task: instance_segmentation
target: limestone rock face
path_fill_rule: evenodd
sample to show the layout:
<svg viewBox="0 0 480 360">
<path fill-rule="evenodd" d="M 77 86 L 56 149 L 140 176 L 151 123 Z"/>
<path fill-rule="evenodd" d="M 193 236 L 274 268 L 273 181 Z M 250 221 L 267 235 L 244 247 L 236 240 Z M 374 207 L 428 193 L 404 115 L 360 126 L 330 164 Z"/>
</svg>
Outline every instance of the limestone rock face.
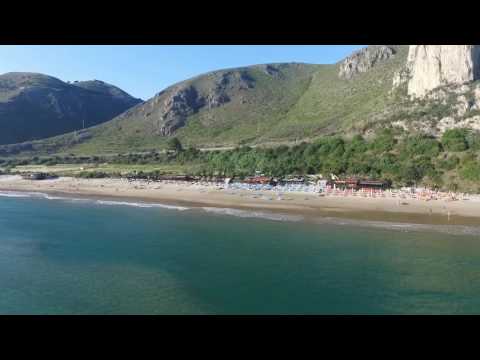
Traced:
<svg viewBox="0 0 480 360">
<path fill-rule="evenodd" d="M 367 72 L 378 63 L 389 59 L 396 54 L 396 50 L 393 46 L 381 45 L 372 45 L 355 52 L 344 60 L 340 65 L 339 77 L 345 79 L 350 79 L 359 73 Z"/>
<path fill-rule="evenodd" d="M 152 123 L 152 133 L 161 136 L 171 136 L 179 129 L 185 126 L 189 117 L 203 110 L 209 110 L 220 107 L 232 101 L 244 103 L 243 97 L 247 92 L 255 87 L 256 82 L 246 69 L 235 69 L 218 71 L 207 74 L 192 84 L 192 80 L 182 82 L 160 92 L 140 106 L 122 114 L 122 118 L 134 117 Z M 272 65 L 268 65 L 264 67 L 273 73 L 276 78 L 282 76 L 281 72 Z"/>
<path fill-rule="evenodd" d="M 195 112 L 199 107 L 203 106 L 203 102 L 199 99 L 197 90 L 191 86 L 178 89 L 170 94 L 163 102 L 161 109 L 161 114 L 160 119 L 162 124 L 159 129 L 159 133 L 163 136 L 167 136 L 173 133 L 175 130 L 184 125 L 187 117 Z"/>
<path fill-rule="evenodd" d="M 459 128 L 464 128 L 471 129 L 476 131 L 480 131 L 480 115 L 475 115 L 475 116 L 465 119 L 459 121 L 455 121 L 455 119 L 451 117 L 447 117 L 443 118 L 438 122 L 437 126 L 441 135 L 447 130 Z"/>
<path fill-rule="evenodd" d="M 442 85 L 455 84 L 464 84 L 476 80 L 480 78 L 480 46 L 476 45 L 410 45 L 406 68 L 409 74 L 408 85 L 408 94 L 413 97 L 422 97 L 428 92 Z"/>
</svg>

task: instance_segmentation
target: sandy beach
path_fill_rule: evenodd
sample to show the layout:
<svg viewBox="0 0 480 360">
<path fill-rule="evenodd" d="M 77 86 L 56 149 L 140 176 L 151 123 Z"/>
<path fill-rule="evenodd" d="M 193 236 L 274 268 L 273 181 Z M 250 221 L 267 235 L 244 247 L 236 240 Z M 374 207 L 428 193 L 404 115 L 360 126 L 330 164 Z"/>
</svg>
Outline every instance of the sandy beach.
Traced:
<svg viewBox="0 0 480 360">
<path fill-rule="evenodd" d="M 480 225 L 480 198 L 476 196 L 469 196 L 468 200 L 448 201 L 442 200 L 426 201 L 418 199 L 401 200 L 388 197 L 368 198 L 348 196 L 321 196 L 315 193 L 286 193 L 280 194 L 270 191 L 233 190 L 216 185 L 206 185 L 183 183 L 150 182 L 138 180 L 130 182 L 124 179 L 86 179 L 63 177 L 57 179 L 36 181 L 23 179 L 19 176 L 0 176 L 0 191 L 14 191 L 37 192 L 75 196 L 102 198 L 114 198 L 186 206 L 260 210 L 277 213 L 300 214 L 306 218 L 313 218 L 321 216 L 341 217 L 358 219 L 416 223 L 463 225 Z"/>
</svg>

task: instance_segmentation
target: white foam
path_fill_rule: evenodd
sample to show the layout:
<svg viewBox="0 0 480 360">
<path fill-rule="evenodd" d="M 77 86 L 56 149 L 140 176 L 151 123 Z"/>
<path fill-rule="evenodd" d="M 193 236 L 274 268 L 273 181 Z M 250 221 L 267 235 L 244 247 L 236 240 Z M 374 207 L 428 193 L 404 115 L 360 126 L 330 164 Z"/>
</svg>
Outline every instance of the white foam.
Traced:
<svg viewBox="0 0 480 360">
<path fill-rule="evenodd" d="M 0 191 L 0 197 L 10 197 L 21 198 L 30 197 L 32 196 L 26 193 L 15 192 L 9 191 Z"/>
<path fill-rule="evenodd" d="M 42 194 L 41 197 L 42 197 L 49 200 L 70 200 L 70 198 L 65 197 L 53 196 L 46 194 Z"/>
<path fill-rule="evenodd" d="M 201 208 L 207 212 L 216 214 L 233 216 L 245 218 L 259 218 L 277 221 L 301 221 L 304 219 L 303 216 L 299 216 L 283 214 L 279 214 L 263 212 L 242 210 L 229 208 L 204 207 Z"/>
<path fill-rule="evenodd" d="M 88 199 L 83 199 L 67 197 L 57 196 L 53 196 L 45 193 L 37 192 L 30 192 L 4 191 L 0 191 L 0 197 L 7 197 L 30 198 L 41 198 L 51 200 L 57 200 L 80 201 L 88 201 Z"/>
<path fill-rule="evenodd" d="M 0 197 L 30 198 L 40 198 L 50 200 L 77 201 L 88 201 L 96 203 L 101 205 L 122 206 L 129 206 L 147 208 L 162 208 L 182 211 L 190 209 L 187 207 L 169 205 L 158 203 L 141 203 L 137 202 L 117 201 L 99 200 L 84 198 L 74 198 L 63 196 L 55 196 L 44 193 L 38 192 L 26 192 L 4 191 L 0 191 Z"/>
<path fill-rule="evenodd" d="M 476 226 L 456 225 L 440 225 L 426 224 L 404 223 L 396 223 L 380 221 L 357 220 L 353 219 L 342 219 L 330 217 L 322 217 L 316 219 L 315 223 L 320 224 L 345 225 L 350 226 L 357 226 L 391 230 L 406 232 L 438 232 L 453 235 L 480 235 L 480 227 Z"/>
<path fill-rule="evenodd" d="M 145 208 L 163 208 L 182 211 L 190 209 L 187 207 L 185 207 L 169 205 L 157 203 L 139 203 L 135 202 L 117 201 L 97 200 L 96 203 L 101 205 L 118 206 L 129 206 Z"/>
</svg>

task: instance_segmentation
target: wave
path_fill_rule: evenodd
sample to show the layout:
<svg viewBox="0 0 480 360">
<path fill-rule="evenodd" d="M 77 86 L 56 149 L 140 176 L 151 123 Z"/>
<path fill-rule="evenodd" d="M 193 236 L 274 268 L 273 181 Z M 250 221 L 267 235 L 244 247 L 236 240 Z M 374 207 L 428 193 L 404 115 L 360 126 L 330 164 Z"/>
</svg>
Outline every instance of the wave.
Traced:
<svg viewBox="0 0 480 360">
<path fill-rule="evenodd" d="M 88 201 L 88 199 L 73 198 L 69 197 L 61 196 L 53 196 L 46 193 L 36 192 L 27 192 L 5 191 L 0 191 L 0 197 L 5 197 L 28 198 L 39 198 L 51 200 L 56 200 L 79 201 Z"/>
<path fill-rule="evenodd" d="M 292 215 L 263 212 L 256 211 L 242 210 L 230 208 L 203 207 L 202 206 L 202 211 L 203 210 L 207 212 L 216 214 L 234 216 L 244 218 L 258 218 L 271 220 L 278 221 L 300 221 L 305 220 L 303 216 Z"/>
<path fill-rule="evenodd" d="M 190 209 L 187 207 L 169 205 L 157 203 L 138 203 L 136 202 L 118 201 L 96 200 L 96 204 L 104 205 L 117 206 L 129 206 L 145 208 L 163 208 L 182 211 Z"/>
<path fill-rule="evenodd" d="M 31 197 L 31 195 L 27 193 L 16 192 L 10 191 L 0 191 L 0 197 L 16 197 L 20 198 Z"/>
<path fill-rule="evenodd" d="M 453 235 L 475 235 L 480 236 L 480 226 L 454 225 L 444 225 L 405 223 L 397 223 L 382 221 L 376 221 L 362 220 L 348 219 L 329 217 L 315 218 L 315 224 L 326 224 L 348 226 L 353 226 L 374 228 L 406 232 L 438 232 Z"/>
<path fill-rule="evenodd" d="M 355 227 L 374 228 L 384 230 L 390 230 L 404 232 L 438 232 L 453 235 L 459 235 L 480 236 L 480 226 L 454 225 L 440 225 L 426 224 L 404 223 L 399 223 L 383 221 L 375 221 L 351 219 L 331 217 L 318 217 L 313 220 L 313 224 L 320 225 L 349 226 Z M 296 222 L 305 220 L 304 216 L 297 216 L 293 215 L 254 211 L 242 210 L 227 208 L 203 207 L 202 209 L 207 212 L 223 215 L 227 215 L 245 218 L 256 218 L 279 221 L 294 221 Z"/>
<path fill-rule="evenodd" d="M 100 205 L 125 206 L 129 206 L 147 208 L 162 208 L 182 211 L 190 209 L 187 207 L 169 205 L 158 203 L 144 203 L 138 202 L 118 201 L 98 200 L 86 198 L 76 198 L 65 196 L 54 196 L 46 193 L 36 192 L 27 192 L 5 191 L 0 191 L 0 197 L 30 198 L 40 198 L 42 199 L 53 200 L 72 201 L 77 202 L 81 201 L 88 202 L 92 202 Z"/>
</svg>

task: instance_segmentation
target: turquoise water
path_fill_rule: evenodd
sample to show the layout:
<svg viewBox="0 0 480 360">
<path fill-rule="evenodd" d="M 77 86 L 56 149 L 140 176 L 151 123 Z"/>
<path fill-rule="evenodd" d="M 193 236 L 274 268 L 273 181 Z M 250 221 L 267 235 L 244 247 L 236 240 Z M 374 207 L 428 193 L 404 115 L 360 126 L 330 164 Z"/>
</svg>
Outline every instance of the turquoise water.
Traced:
<svg viewBox="0 0 480 360">
<path fill-rule="evenodd" d="M 474 228 L 469 235 L 455 233 L 402 227 L 391 230 L 385 225 L 373 227 L 324 221 L 318 224 L 242 217 L 210 213 L 201 210 L 131 206 L 107 202 L 0 196 L 0 314 L 460 314 L 480 313 L 480 237 Z"/>
</svg>

